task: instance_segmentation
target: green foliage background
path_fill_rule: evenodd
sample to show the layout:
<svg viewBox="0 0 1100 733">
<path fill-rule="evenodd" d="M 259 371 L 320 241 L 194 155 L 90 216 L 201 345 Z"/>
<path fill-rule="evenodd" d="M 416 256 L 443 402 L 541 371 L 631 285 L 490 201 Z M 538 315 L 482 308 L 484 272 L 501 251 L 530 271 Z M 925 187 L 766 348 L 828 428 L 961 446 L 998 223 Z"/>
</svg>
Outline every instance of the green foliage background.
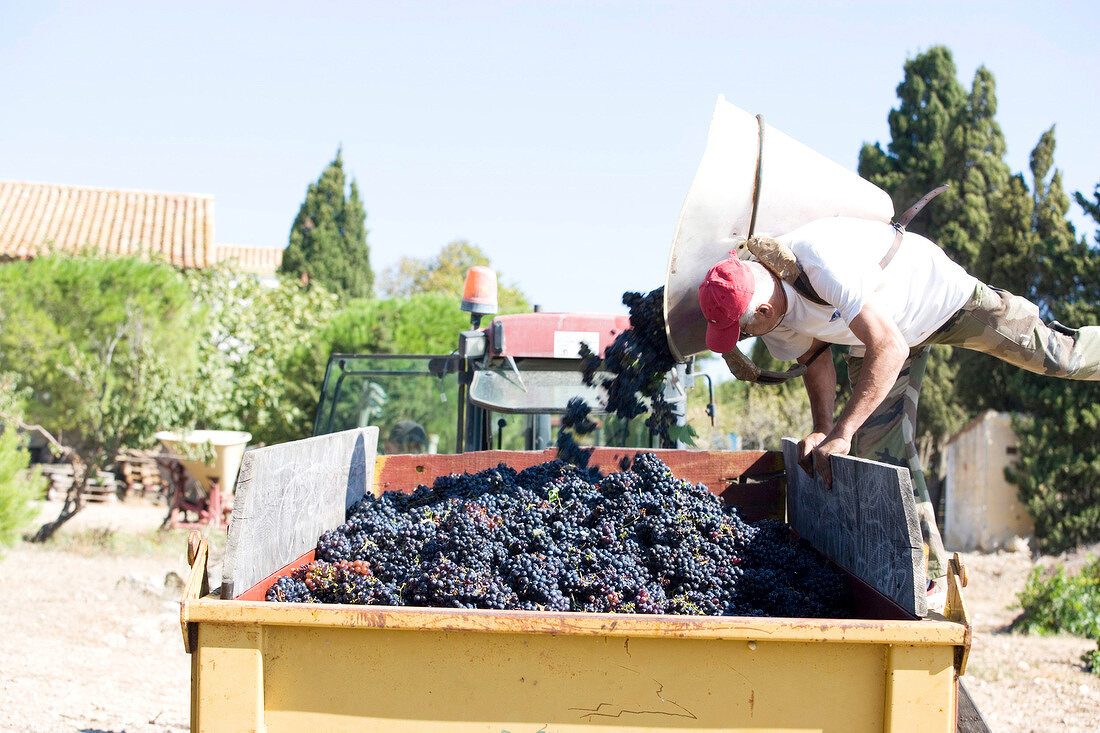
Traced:
<svg viewBox="0 0 1100 733">
<path fill-rule="evenodd" d="M 197 344 L 191 336 L 198 314 L 184 275 L 166 264 L 130 258 L 101 258 L 92 254 L 50 256 L 0 265 L 0 371 L 14 375 L 16 389 L 29 389 L 25 407 L 28 414 L 77 451 L 88 465 L 102 466 L 123 445 L 139 445 L 156 430 L 172 424 L 183 414 L 197 367 Z"/>
<path fill-rule="evenodd" d="M 716 413 L 713 427 L 705 411 L 708 394 L 706 381 L 696 377 L 695 387 L 688 394 L 688 419 L 697 432 L 696 442 L 700 448 L 724 450 L 731 449 L 729 434 L 739 435 L 741 441 L 740 446 L 742 450 L 780 450 L 782 437 L 802 437 L 810 432 L 812 424 L 808 397 L 801 380 L 797 379 L 773 386 L 760 386 L 734 380 L 725 381 L 714 386 Z M 785 366 L 769 354 L 762 341 L 756 340 L 750 354 L 751 359 L 764 369 L 784 371 Z"/>
<path fill-rule="evenodd" d="M 457 346 L 459 332 L 469 327 L 469 314 L 460 310 L 458 299 L 446 293 L 420 292 L 408 296 L 352 303 L 296 349 L 288 360 L 285 372 L 288 402 L 293 404 L 300 421 L 293 427 L 298 433 L 308 435 L 311 431 L 320 388 L 329 356 L 334 353 L 367 354 L 450 354 Z M 388 409 L 386 414 L 394 416 L 379 424 L 381 437 L 385 437 L 392 423 L 399 419 L 414 419 L 432 433 L 443 435 L 453 431 L 456 409 L 453 402 L 443 403 L 433 379 L 385 380 L 386 404 L 403 406 L 400 416 Z M 408 367 L 390 363 L 392 367 Z"/>
<path fill-rule="evenodd" d="M 467 269 L 476 265 L 491 266 L 490 258 L 475 245 L 461 241 L 446 244 L 434 258 L 404 258 L 384 273 L 379 290 L 388 298 L 352 301 L 291 354 L 286 370 L 288 396 L 302 421 L 294 429 L 309 434 L 328 356 L 334 353 L 367 354 L 449 354 L 457 348 L 459 333 L 470 327 L 470 314 L 459 309 Z M 440 436 L 441 450 L 449 450 L 453 442 L 456 414 L 453 376 L 444 385 L 430 378 L 388 379 L 377 383 L 384 389 L 386 406 L 378 423 L 383 440 L 394 421 L 411 418 L 425 427 L 428 433 Z M 531 307 L 528 299 L 517 287 L 498 282 L 498 299 L 501 313 L 527 312 Z M 450 393 L 450 401 L 442 401 L 441 392 Z M 390 367 L 413 367 L 389 362 Z"/>
<path fill-rule="evenodd" d="M 276 287 L 263 286 L 254 278 L 221 268 L 190 272 L 188 277 L 195 302 L 202 306 L 203 319 L 197 330 L 198 368 L 185 410 L 180 413 L 179 424 L 185 427 L 250 431 L 254 442 L 268 444 L 309 436 L 308 426 L 303 434 L 302 425 L 311 425 L 313 409 L 302 406 L 292 398 L 299 387 L 287 378 L 295 353 L 339 312 L 337 297 L 316 283 L 307 287 L 294 280 L 282 279 Z"/>
<path fill-rule="evenodd" d="M 1018 596 L 1022 609 L 1020 617 L 1014 622 L 1013 627 L 1025 633 L 1050 634 L 1065 633 L 1092 639 L 1098 642 L 1098 650 L 1087 651 L 1081 658 L 1087 670 L 1100 675 L 1100 559 L 1091 557 L 1089 561 L 1076 576 L 1068 574 L 1063 566 L 1059 565 L 1052 574 L 1045 576 L 1038 566 L 1034 569 L 1024 589 Z"/>
<path fill-rule="evenodd" d="M 283 278 L 274 288 L 224 266 L 183 272 L 163 263 L 129 258 L 104 258 L 97 254 L 53 255 L 0 265 L 0 373 L 10 373 L 12 388 L 26 391 L 26 413 L 68 445 L 73 445 L 88 465 L 107 466 L 120 447 L 152 447 L 154 432 L 165 428 L 247 430 L 255 445 L 282 442 L 310 436 L 325 365 L 330 352 L 448 354 L 456 347 L 459 332 L 469 327 L 470 315 L 459 309 L 466 264 L 489 264 L 488 258 L 473 244 L 445 246 L 438 257 L 421 262 L 405 261 L 406 294 L 385 299 L 342 299 L 319 283 Z M 405 419 L 414 419 L 440 435 L 453 434 L 455 406 L 440 399 L 441 386 L 426 380 L 394 381 L 386 387 L 391 405 L 402 405 Z M 517 288 L 501 288 L 504 313 L 529 309 L 528 301 Z"/>
<path fill-rule="evenodd" d="M 380 294 L 385 297 L 409 296 L 418 293 L 432 292 L 450 295 L 456 303 L 461 299 L 467 270 L 474 266 L 490 266 L 490 259 L 480 248 L 466 241 L 458 240 L 445 245 L 437 256 L 425 259 L 404 257 L 384 272 L 379 286 Z M 501 313 L 527 312 L 531 310 L 531 305 L 526 296 L 516 287 L 502 282 L 498 272 L 498 300 Z"/>
</svg>

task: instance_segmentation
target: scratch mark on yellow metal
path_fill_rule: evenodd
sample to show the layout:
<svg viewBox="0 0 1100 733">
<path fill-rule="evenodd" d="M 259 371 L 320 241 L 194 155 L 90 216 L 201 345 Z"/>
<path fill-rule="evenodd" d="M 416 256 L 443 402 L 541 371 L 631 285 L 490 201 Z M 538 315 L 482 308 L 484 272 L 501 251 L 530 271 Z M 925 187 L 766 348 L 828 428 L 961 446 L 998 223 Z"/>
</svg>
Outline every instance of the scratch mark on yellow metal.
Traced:
<svg viewBox="0 0 1100 733">
<path fill-rule="evenodd" d="M 750 718 L 753 717 L 754 712 L 755 694 L 755 690 L 751 690 L 749 698 L 749 708 Z"/>
<path fill-rule="evenodd" d="M 655 694 L 662 703 L 666 703 L 677 708 L 682 712 L 655 710 L 630 710 L 619 708 L 611 703 L 601 702 L 594 708 L 569 708 L 583 713 L 582 718 L 602 717 L 611 718 L 619 718 L 626 714 L 637 715 L 663 715 L 671 717 L 678 717 L 698 720 L 697 716 L 674 701 L 664 698 L 662 694 L 664 685 L 656 680 L 653 680 L 657 686 Z M 601 712 L 604 707 L 611 708 L 617 708 L 617 712 Z"/>
<path fill-rule="evenodd" d="M 630 653 L 629 646 L 630 638 L 628 637 L 624 639 L 624 649 L 628 657 L 631 656 L 631 651 Z"/>
<path fill-rule="evenodd" d="M 735 667 L 727 664 L 726 666 L 731 670 L 737 674 L 746 684 L 746 686 L 751 686 L 751 682 L 745 674 Z"/>
</svg>

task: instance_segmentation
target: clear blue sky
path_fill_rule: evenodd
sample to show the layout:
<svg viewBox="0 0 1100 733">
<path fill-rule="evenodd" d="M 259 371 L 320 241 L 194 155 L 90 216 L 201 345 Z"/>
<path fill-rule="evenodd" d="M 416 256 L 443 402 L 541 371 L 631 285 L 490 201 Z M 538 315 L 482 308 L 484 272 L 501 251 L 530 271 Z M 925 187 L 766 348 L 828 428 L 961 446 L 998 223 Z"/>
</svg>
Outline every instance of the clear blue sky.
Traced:
<svg viewBox="0 0 1100 733">
<path fill-rule="evenodd" d="M 217 241 L 282 247 L 305 191 L 342 144 L 346 167 L 362 188 L 374 268 L 379 272 L 403 255 L 432 256 L 447 242 L 465 238 L 481 247 L 506 279 L 549 310 L 622 310 L 619 295 L 663 285 L 667 253 L 679 210 L 704 146 L 711 109 L 718 94 L 853 170 L 862 142 L 888 141 L 887 119 L 906 59 L 936 43 L 950 47 L 965 87 L 981 63 L 993 70 L 1010 166 L 1026 172 L 1028 154 L 1044 130 L 1057 123 L 1057 163 L 1069 188 L 1090 194 L 1100 178 L 1100 153 L 1096 144 L 1100 23 L 1094 2 L 855 2 L 422 2 L 304 3 L 6 2 L 0 7 L 0 179 L 214 194 Z"/>
</svg>

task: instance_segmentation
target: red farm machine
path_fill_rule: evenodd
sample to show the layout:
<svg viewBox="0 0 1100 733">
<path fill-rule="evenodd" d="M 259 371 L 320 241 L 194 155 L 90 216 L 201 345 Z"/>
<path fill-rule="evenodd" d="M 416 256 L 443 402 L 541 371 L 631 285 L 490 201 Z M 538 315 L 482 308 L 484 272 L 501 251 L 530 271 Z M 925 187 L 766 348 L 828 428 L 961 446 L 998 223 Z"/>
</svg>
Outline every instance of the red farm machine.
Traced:
<svg viewBox="0 0 1100 733">
<path fill-rule="evenodd" d="M 617 336 L 631 327 L 627 315 L 591 313 L 552 313 L 536 312 L 494 316 L 486 327 L 481 327 L 481 317 L 495 313 L 495 276 L 486 268 L 474 267 L 469 274 L 461 308 L 471 312 L 471 328 L 459 334 L 457 347 L 451 354 L 332 354 L 328 360 L 312 434 L 321 435 L 367 425 L 378 425 L 383 443 L 398 424 L 422 426 L 422 452 L 465 452 L 494 449 L 542 450 L 553 445 L 553 417 L 563 413 L 570 398 L 583 397 L 598 416 L 602 411 L 601 389 L 584 384 L 580 354 L 582 343 L 601 357 Z M 674 448 L 678 445 L 664 443 L 643 424 L 644 416 L 628 421 L 602 414 L 594 443 L 601 445 Z M 673 404 L 679 423 L 684 423 L 687 390 L 694 380 L 690 363 L 671 370 L 665 380 L 665 399 Z M 479 278 L 492 277 L 491 287 L 478 287 Z"/>
</svg>

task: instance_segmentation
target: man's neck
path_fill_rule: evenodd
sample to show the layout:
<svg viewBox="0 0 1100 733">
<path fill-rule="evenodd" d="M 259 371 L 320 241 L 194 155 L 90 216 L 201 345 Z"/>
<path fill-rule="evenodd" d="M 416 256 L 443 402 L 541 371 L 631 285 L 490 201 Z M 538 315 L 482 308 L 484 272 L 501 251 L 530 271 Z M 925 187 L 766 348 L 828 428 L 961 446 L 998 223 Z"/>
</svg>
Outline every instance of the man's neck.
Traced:
<svg viewBox="0 0 1100 733">
<path fill-rule="evenodd" d="M 789 305 L 786 283 L 785 283 L 773 273 L 771 273 L 776 285 L 771 299 L 771 303 L 779 317 L 780 323 L 787 312 Z"/>
</svg>

